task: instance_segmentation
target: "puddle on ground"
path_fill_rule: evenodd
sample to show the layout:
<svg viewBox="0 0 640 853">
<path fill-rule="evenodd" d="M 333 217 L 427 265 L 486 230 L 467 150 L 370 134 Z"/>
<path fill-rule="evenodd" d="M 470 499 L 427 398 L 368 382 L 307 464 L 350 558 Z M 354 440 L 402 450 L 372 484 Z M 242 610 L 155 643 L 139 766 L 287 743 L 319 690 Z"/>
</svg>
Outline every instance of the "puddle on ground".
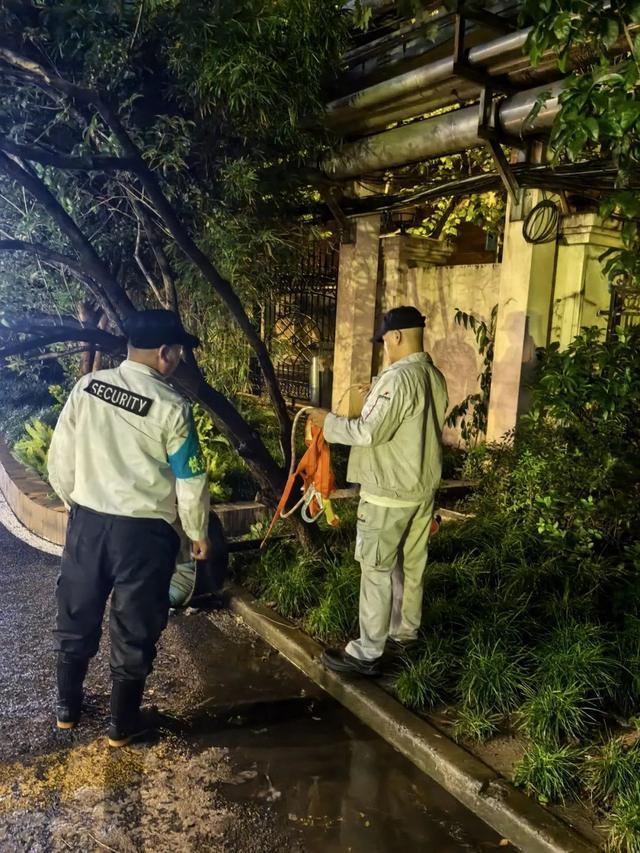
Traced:
<svg viewBox="0 0 640 853">
<path fill-rule="evenodd" d="M 346 711 L 329 700 L 320 705 L 300 706 L 300 715 L 264 725 L 243 722 L 220 729 L 217 724 L 209 734 L 201 723 L 193 745 L 206 750 L 212 747 L 228 749 L 230 776 L 220 783 L 220 790 L 229 801 L 240 804 L 259 803 L 269 806 L 283 822 L 300 832 L 303 849 L 309 853 L 389 853 L 397 851 L 404 853 L 458 853 L 462 851 L 515 850 L 478 819 Z"/>
<path fill-rule="evenodd" d="M 16 579 L 11 587 L 30 603 L 29 620 L 16 624 L 14 605 L 0 612 L 0 639 L 26 637 L 19 654 L 4 657 L 4 738 L 0 767 L 0 850 L 4 853 L 85 853 L 109 849 L 118 853 L 199 853 L 204 850 L 231 853 L 448 853 L 509 849 L 494 832 L 310 682 L 230 614 L 181 614 L 171 619 L 162 641 L 158 664 L 149 684 L 148 699 L 169 713 L 168 733 L 156 746 L 131 748 L 115 754 L 106 747 L 105 731 L 108 708 L 108 644 L 92 664 L 88 685 L 93 704 L 77 731 L 62 739 L 52 727 L 52 660 L 41 652 L 47 640 L 38 591 L 43 588 L 39 566 L 26 576 L 34 588 L 27 595 Z M 23 584 L 24 567 L 16 563 L 15 574 Z"/>
</svg>

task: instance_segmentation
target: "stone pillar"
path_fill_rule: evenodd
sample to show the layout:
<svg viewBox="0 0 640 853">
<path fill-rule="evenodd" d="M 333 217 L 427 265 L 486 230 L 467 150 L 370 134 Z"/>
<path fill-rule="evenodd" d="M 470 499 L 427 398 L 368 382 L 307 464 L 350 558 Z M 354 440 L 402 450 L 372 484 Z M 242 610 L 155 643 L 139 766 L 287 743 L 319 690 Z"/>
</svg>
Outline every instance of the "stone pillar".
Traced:
<svg viewBox="0 0 640 853">
<path fill-rule="evenodd" d="M 487 441 L 499 440 L 516 425 L 518 415 L 525 410 L 528 402 L 526 387 L 536 365 L 535 349 L 556 341 L 563 348 L 569 345 L 583 327 L 596 325 L 606 329 L 610 297 L 607 281 L 599 258 L 606 249 L 621 246 L 620 230 L 615 224 L 604 224 L 596 214 L 574 214 L 563 218 L 558 241 L 537 246 L 527 244 L 522 235 L 522 218 L 540 198 L 536 191 L 525 192 L 523 204 L 516 208 L 509 205 L 500 282 L 500 291 Z"/>
<path fill-rule="evenodd" d="M 607 325 L 610 294 L 600 257 L 608 248 L 621 247 L 620 227 L 614 223 L 604 223 L 596 213 L 574 215 L 564 218 L 561 230 L 552 313 L 550 341 L 558 342 L 562 348 L 566 347 L 584 327 L 598 326 L 604 329 Z"/>
<path fill-rule="evenodd" d="M 348 390 L 350 385 L 367 383 L 371 380 L 373 349 L 371 341 L 375 325 L 379 252 L 380 215 L 373 215 L 357 219 L 353 226 L 353 242 L 342 244 L 340 250 L 336 315 L 336 330 L 333 369 L 334 374 L 332 400 L 333 410 L 339 415 L 357 416 L 361 410 L 362 399 L 357 389 Z"/>
<path fill-rule="evenodd" d="M 540 199 L 539 191 L 525 191 L 519 205 L 508 204 L 500 282 L 492 383 L 488 420 L 487 441 L 497 441 L 515 427 L 518 414 L 523 407 L 523 385 L 535 366 L 537 347 L 547 345 L 556 251 L 556 241 L 535 246 L 527 243 L 522 234 L 523 219 Z"/>
</svg>

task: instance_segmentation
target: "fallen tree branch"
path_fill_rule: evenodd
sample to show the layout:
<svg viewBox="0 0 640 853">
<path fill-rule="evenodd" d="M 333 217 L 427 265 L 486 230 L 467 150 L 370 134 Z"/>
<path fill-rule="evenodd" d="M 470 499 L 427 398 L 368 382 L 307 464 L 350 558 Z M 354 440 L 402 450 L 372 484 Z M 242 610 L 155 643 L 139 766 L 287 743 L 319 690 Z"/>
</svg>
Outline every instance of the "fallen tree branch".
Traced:
<svg viewBox="0 0 640 853">
<path fill-rule="evenodd" d="M 25 160 L 66 170 L 91 172 L 92 171 L 123 171 L 131 169 L 134 165 L 132 161 L 126 158 L 104 155 L 85 155 L 81 157 L 76 157 L 49 150 L 40 146 L 17 143 L 4 137 L 0 137 L 0 150 Z"/>
<path fill-rule="evenodd" d="M 166 309 L 166 304 L 158 287 L 153 277 L 147 268 L 141 254 L 141 230 L 142 226 L 140 221 L 138 221 L 135 247 L 134 252 L 134 258 L 143 277 L 155 296 L 159 304 Z"/>
<path fill-rule="evenodd" d="M 266 346 L 245 310 L 243 304 L 229 282 L 221 276 L 215 266 L 196 244 L 166 197 L 156 176 L 148 167 L 121 121 L 117 112 L 95 91 L 81 87 L 57 75 L 51 74 L 39 63 L 18 53 L 6 45 L 0 45 L 0 61 L 20 70 L 31 78 L 35 84 L 41 85 L 86 105 L 93 105 L 118 142 L 125 158 L 132 162 L 131 170 L 137 177 L 172 237 L 185 254 L 200 271 L 225 304 L 256 354 L 266 385 L 280 424 L 280 443 L 288 468 L 290 456 L 290 441 L 291 419 L 275 373 L 274 367 Z"/>
<path fill-rule="evenodd" d="M 19 240 L 0 240 L 0 251 L 13 252 L 24 252 L 36 256 L 41 260 L 49 263 L 62 265 L 79 277 L 85 279 L 86 275 L 83 269 L 77 260 L 68 256 L 62 254 L 50 248 L 43 244 L 35 243 Z"/>
<path fill-rule="evenodd" d="M 54 332 L 47 328 L 48 333 L 4 347 L 0 348 L 0 360 L 5 359 L 10 356 L 17 355 L 36 349 L 43 348 L 58 343 L 73 341 L 90 344 L 105 351 L 116 353 L 123 351 L 126 347 L 126 339 L 111 334 L 97 329 L 61 327 Z M 37 326 L 32 331 L 38 332 Z"/>
<path fill-rule="evenodd" d="M 84 272 L 96 283 L 116 325 L 121 328 L 123 319 L 135 310 L 127 294 L 113 278 L 87 238 L 70 216 L 41 180 L 29 170 L 24 168 L 4 152 L 0 150 L 0 169 L 23 187 L 38 200 L 77 252 Z"/>
<path fill-rule="evenodd" d="M 137 218 L 143 227 L 157 263 L 163 282 L 165 293 L 164 306 L 175 313 L 179 314 L 178 300 L 175 279 L 162 245 L 148 212 L 144 206 L 138 203 L 134 198 L 130 200 Z"/>
</svg>

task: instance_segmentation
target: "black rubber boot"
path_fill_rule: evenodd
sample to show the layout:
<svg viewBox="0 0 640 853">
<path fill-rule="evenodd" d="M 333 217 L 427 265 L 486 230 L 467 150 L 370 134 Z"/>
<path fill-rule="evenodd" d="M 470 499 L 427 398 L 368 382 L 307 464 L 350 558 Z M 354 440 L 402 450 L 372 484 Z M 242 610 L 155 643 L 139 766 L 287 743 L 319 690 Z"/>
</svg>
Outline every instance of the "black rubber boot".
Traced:
<svg viewBox="0 0 640 853">
<path fill-rule="evenodd" d="M 75 728 L 80 719 L 83 695 L 83 684 L 89 661 L 70 657 L 60 654 L 57 661 L 57 704 L 56 708 L 57 728 L 63 730 L 69 730 Z"/>
<path fill-rule="evenodd" d="M 111 747 L 123 747 L 150 734 L 150 726 L 143 718 L 140 711 L 140 707 L 145 685 L 145 679 L 118 680 L 113 680 L 111 696 L 111 720 L 108 735 L 108 740 Z"/>
</svg>

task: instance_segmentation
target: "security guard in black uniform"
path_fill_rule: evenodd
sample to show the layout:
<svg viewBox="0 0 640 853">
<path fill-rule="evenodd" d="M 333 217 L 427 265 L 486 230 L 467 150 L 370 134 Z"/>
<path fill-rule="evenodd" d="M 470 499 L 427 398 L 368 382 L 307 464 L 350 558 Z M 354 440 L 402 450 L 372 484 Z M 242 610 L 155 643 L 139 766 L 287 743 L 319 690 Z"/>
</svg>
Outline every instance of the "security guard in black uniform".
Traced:
<svg viewBox="0 0 640 853">
<path fill-rule="evenodd" d="M 178 514 L 196 559 L 207 559 L 208 541 L 209 492 L 207 478 L 189 404 L 166 381 L 179 364 L 183 346 L 196 347 L 199 339 L 187 334 L 172 311 L 140 311 L 127 321 L 128 357 L 117 369 L 100 371 L 82 378 L 74 388 L 60 416 L 50 447 L 48 465 L 50 483 L 71 512 L 57 589 L 57 615 L 55 631 L 58 691 L 57 724 L 60 729 L 72 729 L 80 719 L 83 682 L 90 659 L 97 653 L 107 598 L 112 594 L 109 618 L 112 684 L 109 744 L 115 747 L 129 743 L 144 731 L 140 708 L 146 677 L 151 671 L 158 639 L 168 620 L 170 582 L 179 546 L 179 537 L 172 526 Z"/>
</svg>

